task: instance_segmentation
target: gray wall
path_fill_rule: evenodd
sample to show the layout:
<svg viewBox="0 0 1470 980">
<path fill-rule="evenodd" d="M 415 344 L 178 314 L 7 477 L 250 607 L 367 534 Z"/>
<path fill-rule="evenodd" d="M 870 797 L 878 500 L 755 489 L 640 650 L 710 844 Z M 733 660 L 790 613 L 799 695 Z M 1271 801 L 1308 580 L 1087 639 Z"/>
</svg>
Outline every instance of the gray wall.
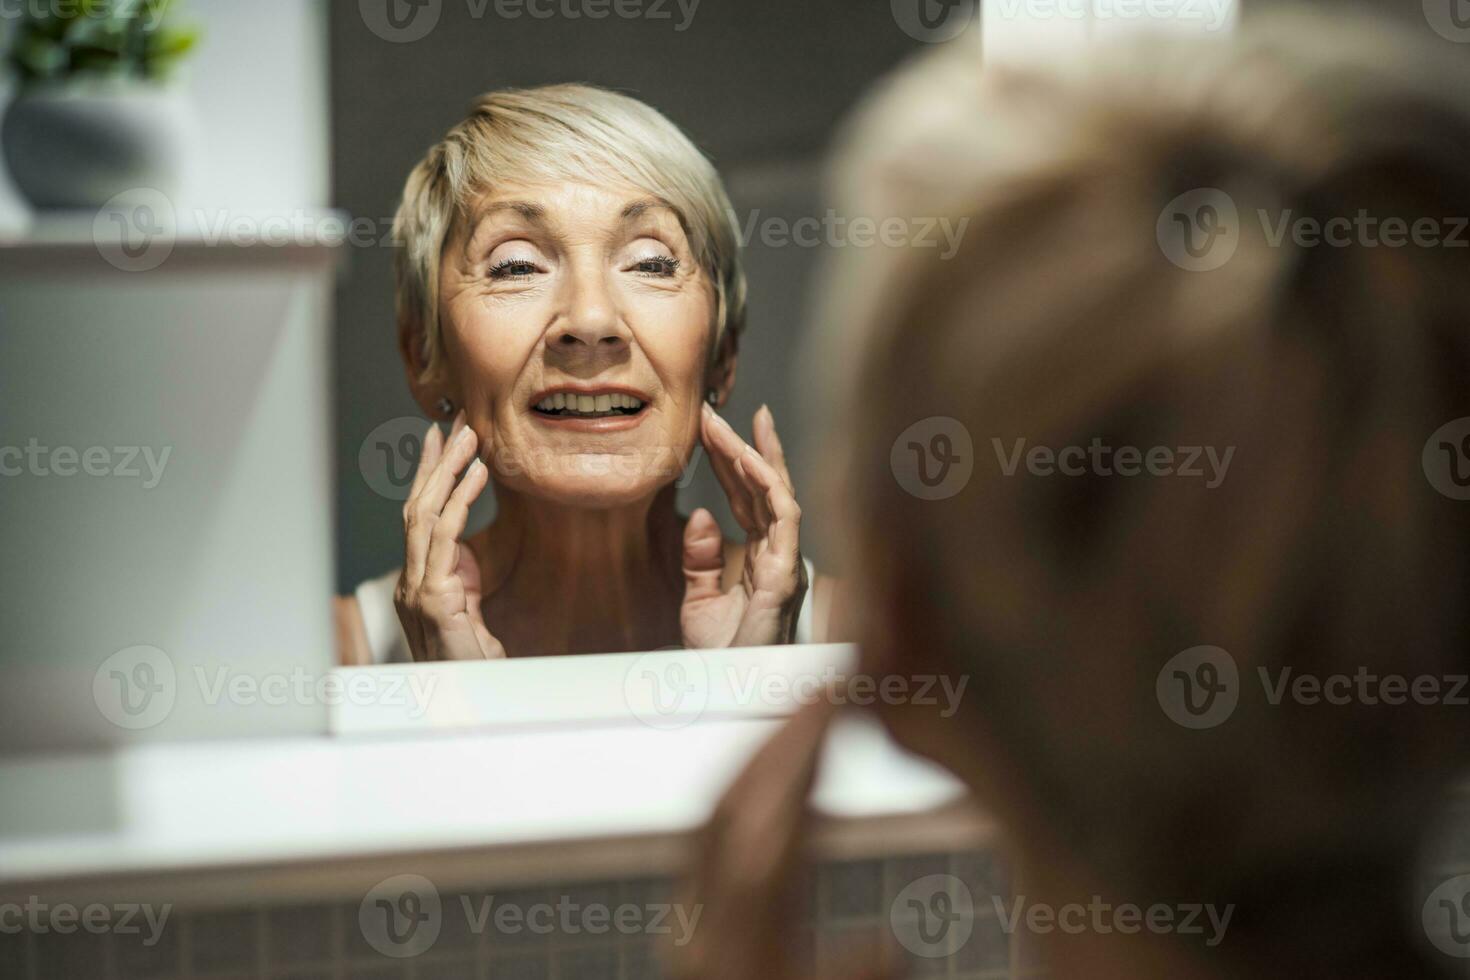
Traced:
<svg viewBox="0 0 1470 980">
<path fill-rule="evenodd" d="M 442 0 L 438 23 L 423 38 L 409 42 L 388 42 L 369 28 L 363 12 L 374 0 L 333 0 L 330 21 L 334 204 L 358 216 L 384 220 L 393 213 L 405 176 L 427 147 L 462 116 L 474 95 L 493 88 L 578 80 L 613 87 L 644 99 L 667 114 L 712 157 L 728 183 L 739 216 L 821 216 L 817 184 L 820 155 L 840 117 L 874 78 L 925 46 L 901 30 L 887 2 L 843 0 L 702 0 L 684 31 L 677 0 L 657 3 L 671 19 L 504 19 L 493 0 Z M 394 347 L 390 250 L 385 247 L 355 247 L 337 295 L 339 589 L 397 565 L 402 557 L 399 503 L 375 492 L 359 465 L 359 448 L 376 427 L 400 416 L 417 415 Z M 753 300 L 735 397 L 726 414 L 748 438 L 751 414 L 764 401 L 771 405 L 797 466 L 796 479 L 805 484 L 814 445 L 799 423 L 790 364 L 800 336 L 807 285 L 820 249 L 763 246 L 757 237 L 746 256 Z M 683 507 L 710 506 L 730 530 L 734 527 L 705 465 L 680 499 Z M 541 8 L 561 9 L 565 0 L 543 0 Z"/>
</svg>

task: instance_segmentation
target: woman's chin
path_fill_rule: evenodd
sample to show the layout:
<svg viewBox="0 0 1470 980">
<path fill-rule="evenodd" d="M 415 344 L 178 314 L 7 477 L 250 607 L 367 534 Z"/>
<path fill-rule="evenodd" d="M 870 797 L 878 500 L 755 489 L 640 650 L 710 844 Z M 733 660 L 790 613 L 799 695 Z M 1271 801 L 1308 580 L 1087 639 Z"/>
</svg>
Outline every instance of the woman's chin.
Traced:
<svg viewBox="0 0 1470 980">
<path fill-rule="evenodd" d="M 632 505 L 652 497 L 674 480 L 671 476 L 658 477 L 652 474 L 635 476 L 607 473 L 603 475 L 590 472 L 582 475 L 563 475 L 553 480 L 509 481 L 520 492 L 565 506 L 592 509 L 606 509 Z"/>
</svg>

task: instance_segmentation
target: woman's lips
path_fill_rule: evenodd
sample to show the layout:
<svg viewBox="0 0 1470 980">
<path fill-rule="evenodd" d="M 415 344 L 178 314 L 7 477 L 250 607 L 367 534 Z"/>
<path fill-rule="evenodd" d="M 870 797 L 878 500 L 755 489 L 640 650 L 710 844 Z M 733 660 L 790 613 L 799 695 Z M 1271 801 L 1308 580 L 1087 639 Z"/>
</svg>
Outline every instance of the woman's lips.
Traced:
<svg viewBox="0 0 1470 980">
<path fill-rule="evenodd" d="M 630 430 L 640 425 L 649 412 L 646 406 L 642 411 L 629 415 L 594 417 L 565 415 L 561 416 L 548 415 L 534 410 L 530 412 L 531 417 L 539 424 L 553 428 L 578 432 L 597 433 L 612 433 Z"/>
</svg>

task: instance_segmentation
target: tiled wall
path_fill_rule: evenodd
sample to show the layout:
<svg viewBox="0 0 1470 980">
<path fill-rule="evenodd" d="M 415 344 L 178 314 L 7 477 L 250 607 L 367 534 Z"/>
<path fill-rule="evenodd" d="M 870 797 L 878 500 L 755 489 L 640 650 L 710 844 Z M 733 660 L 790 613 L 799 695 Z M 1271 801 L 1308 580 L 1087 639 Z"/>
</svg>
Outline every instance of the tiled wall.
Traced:
<svg viewBox="0 0 1470 980">
<path fill-rule="evenodd" d="M 141 936 L 70 934 L 0 934 L 0 980 L 166 980 L 171 977 L 216 980 L 463 980 L 651 980 L 660 976 L 658 944 L 672 941 L 679 930 L 671 916 L 668 935 L 568 933 L 559 927 L 544 936 L 522 929 L 499 931 L 492 917 L 479 929 L 455 893 L 440 894 L 439 933 L 431 946 L 415 955 L 398 959 L 379 953 L 359 923 L 360 901 L 293 907 L 254 907 L 207 913 L 176 912 L 167 922 L 156 945 L 146 945 Z M 1006 896 L 1006 875 L 989 853 L 966 853 L 819 865 L 810 876 L 808 916 L 800 932 L 800 956 L 811 967 L 870 962 L 882 943 L 898 950 L 891 910 L 907 885 L 937 874 L 962 883 L 973 902 L 974 920 L 969 936 L 946 956 L 934 945 L 911 957 L 914 976 L 976 980 L 1010 980 L 1009 938 L 1000 930 L 992 896 Z M 494 907 L 530 908 L 562 902 L 579 908 L 658 907 L 675 902 L 666 879 L 494 891 Z M 471 908 L 483 908 L 484 893 L 468 895 Z M 917 915 L 900 907 L 900 922 Z"/>
<path fill-rule="evenodd" d="M 641 918 L 654 929 L 605 927 L 599 934 L 553 921 L 548 932 L 498 927 L 494 914 L 477 919 L 463 910 L 487 907 L 525 910 L 541 907 L 665 909 L 677 901 L 666 879 L 647 879 L 458 894 L 433 890 L 439 905 L 437 935 L 424 948 L 390 947 L 406 957 L 383 954 L 383 933 L 373 934 L 373 894 L 359 900 L 300 906 L 249 907 L 212 912 L 175 911 L 151 945 L 140 935 L 0 931 L 0 980 L 172 980 L 247 980 L 649 980 L 660 977 L 660 948 L 681 933 L 675 916 Z M 1019 942 L 1002 928 L 997 902 L 1011 908 L 1012 888 L 1007 871 L 990 851 L 821 864 L 808 875 L 808 902 L 797 945 L 801 961 L 811 972 L 839 970 L 844 963 L 873 963 L 881 947 L 907 956 L 913 977 L 973 980 L 1040 980 Z M 1460 800 L 1422 876 L 1416 902 L 1422 905 L 1441 883 L 1470 881 L 1470 794 Z M 932 903 L 936 881 L 951 900 L 962 894 L 968 907 L 952 933 L 933 920 L 919 933 L 917 918 Z M 1445 976 L 1470 979 L 1470 958 L 1444 958 Z M 1457 925 L 1470 929 L 1470 917 Z"/>
</svg>

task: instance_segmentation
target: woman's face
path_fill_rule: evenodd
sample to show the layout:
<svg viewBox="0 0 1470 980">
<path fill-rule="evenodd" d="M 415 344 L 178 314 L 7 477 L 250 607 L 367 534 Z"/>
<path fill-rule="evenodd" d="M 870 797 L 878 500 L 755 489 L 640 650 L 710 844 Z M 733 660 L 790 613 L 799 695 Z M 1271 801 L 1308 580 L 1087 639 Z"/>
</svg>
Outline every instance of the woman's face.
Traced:
<svg viewBox="0 0 1470 980">
<path fill-rule="evenodd" d="M 609 506 L 649 496 L 677 477 L 695 444 L 713 337 L 715 292 L 693 254 L 676 213 L 651 194 L 631 187 L 557 183 L 504 186 L 477 202 L 470 221 L 447 242 L 441 264 L 439 301 L 450 397 L 464 408 L 500 485 L 541 497 L 584 506 Z"/>
</svg>

